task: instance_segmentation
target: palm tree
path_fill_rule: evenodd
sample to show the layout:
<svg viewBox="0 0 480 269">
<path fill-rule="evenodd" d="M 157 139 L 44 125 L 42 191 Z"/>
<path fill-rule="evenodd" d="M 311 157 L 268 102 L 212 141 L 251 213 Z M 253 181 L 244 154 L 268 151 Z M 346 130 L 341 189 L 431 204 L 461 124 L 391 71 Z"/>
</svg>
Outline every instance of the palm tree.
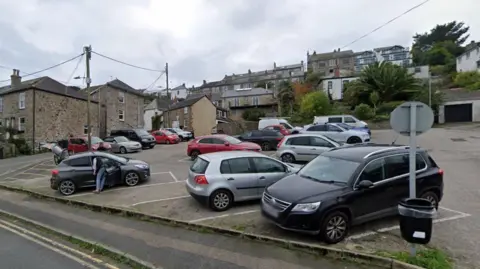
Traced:
<svg viewBox="0 0 480 269">
<path fill-rule="evenodd" d="M 283 109 L 287 108 L 291 111 L 289 111 L 290 116 L 293 112 L 293 106 L 295 102 L 295 97 L 294 90 L 290 81 L 283 81 L 278 85 L 279 87 L 278 98 L 279 104 L 282 114 L 285 114 L 285 110 L 284 112 Z"/>
<path fill-rule="evenodd" d="M 409 73 L 407 69 L 401 66 L 396 65 L 389 62 L 383 62 L 379 63 L 375 63 L 368 66 L 361 72 L 359 79 L 349 85 L 348 90 L 356 92 L 360 103 L 370 103 L 369 97 L 372 92 L 376 92 L 379 98 L 379 102 L 386 102 L 404 100 L 409 100 L 420 90 L 422 86 L 419 80 Z"/>
</svg>

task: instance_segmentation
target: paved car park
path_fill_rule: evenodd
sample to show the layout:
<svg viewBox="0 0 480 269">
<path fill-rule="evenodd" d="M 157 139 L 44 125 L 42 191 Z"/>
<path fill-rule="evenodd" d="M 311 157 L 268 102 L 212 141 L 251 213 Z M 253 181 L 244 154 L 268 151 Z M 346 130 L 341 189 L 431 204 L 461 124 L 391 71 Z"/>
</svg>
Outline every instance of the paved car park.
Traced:
<svg viewBox="0 0 480 269">
<path fill-rule="evenodd" d="M 198 203 L 189 196 L 184 186 L 191 160 L 185 155 L 187 143 L 181 143 L 176 145 L 158 145 L 153 149 L 127 155 L 133 158 L 140 159 L 150 163 L 152 176 L 150 181 L 135 187 L 118 187 L 107 189 L 102 194 L 94 194 L 90 191 L 83 191 L 71 196 L 72 199 L 113 206 L 131 208 L 147 213 L 198 223 L 202 223 L 261 234 L 311 242 L 316 242 L 312 236 L 306 236 L 283 231 L 260 216 L 259 202 L 241 203 L 224 212 L 214 212 Z M 480 195 L 478 183 L 480 152 L 480 135 L 476 136 L 478 130 L 444 129 L 433 129 L 418 138 L 419 145 L 427 149 L 441 168 L 445 170 L 445 195 L 437 215 L 433 242 L 449 248 L 460 255 L 474 259 L 480 248 L 476 242 L 480 241 L 480 235 L 468 232 L 480 229 L 479 209 Z M 3 180 L 5 184 L 12 184 L 35 189 L 40 192 L 59 195 L 49 188 L 49 177 L 53 162 L 48 161 L 43 164 L 30 168 Z M 392 218 L 365 224 L 351 230 L 349 240 L 342 244 L 353 242 L 360 244 L 366 242 L 375 235 L 398 234 L 398 220 Z M 396 136 L 392 131 L 373 131 L 372 142 L 391 144 L 394 140 L 398 144 L 408 144 L 407 138 Z M 273 156 L 274 152 L 264 152 L 265 154 Z"/>
</svg>

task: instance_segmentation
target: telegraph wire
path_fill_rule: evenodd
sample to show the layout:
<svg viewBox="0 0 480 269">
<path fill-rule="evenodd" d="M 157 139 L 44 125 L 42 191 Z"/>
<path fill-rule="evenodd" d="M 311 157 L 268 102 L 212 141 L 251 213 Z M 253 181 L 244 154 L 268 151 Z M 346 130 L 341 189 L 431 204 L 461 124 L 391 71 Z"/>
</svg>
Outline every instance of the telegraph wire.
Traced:
<svg viewBox="0 0 480 269">
<path fill-rule="evenodd" d="M 148 86 L 145 88 L 145 92 L 146 91 L 155 85 L 158 80 L 167 72 L 163 71 L 162 71 L 160 75 Z"/>
<path fill-rule="evenodd" d="M 371 31 L 356 39 L 341 48 L 342 49 L 343 49 L 357 42 L 381 29 L 386 26 L 400 18 L 409 13 L 422 6 L 430 1 L 431 0 L 425 0 L 425 1 L 419 4 L 412 7 L 401 14 L 393 18 L 381 25 Z"/>
<path fill-rule="evenodd" d="M 148 68 L 143 67 L 127 63 L 123 61 L 119 60 L 113 58 L 99 53 L 94 51 L 91 52 L 99 56 L 115 62 L 125 65 L 135 68 L 140 69 L 147 71 L 158 72 L 164 72 L 164 70 L 159 70 Z"/>
</svg>

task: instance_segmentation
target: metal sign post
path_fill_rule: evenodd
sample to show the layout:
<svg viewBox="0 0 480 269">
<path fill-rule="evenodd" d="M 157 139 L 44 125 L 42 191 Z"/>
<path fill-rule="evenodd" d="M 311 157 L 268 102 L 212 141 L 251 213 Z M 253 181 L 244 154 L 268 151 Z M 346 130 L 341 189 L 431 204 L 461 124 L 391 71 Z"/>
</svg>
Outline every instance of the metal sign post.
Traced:
<svg viewBox="0 0 480 269">
<path fill-rule="evenodd" d="M 433 126 L 434 116 L 432 109 L 428 106 L 420 102 L 406 102 L 399 106 L 390 114 L 390 121 L 391 127 L 398 133 L 405 136 L 409 136 L 409 198 L 416 198 L 416 155 L 417 147 L 416 136 L 428 131 Z M 413 256 L 417 255 L 416 254 L 415 244 L 411 244 L 410 254 Z"/>
</svg>

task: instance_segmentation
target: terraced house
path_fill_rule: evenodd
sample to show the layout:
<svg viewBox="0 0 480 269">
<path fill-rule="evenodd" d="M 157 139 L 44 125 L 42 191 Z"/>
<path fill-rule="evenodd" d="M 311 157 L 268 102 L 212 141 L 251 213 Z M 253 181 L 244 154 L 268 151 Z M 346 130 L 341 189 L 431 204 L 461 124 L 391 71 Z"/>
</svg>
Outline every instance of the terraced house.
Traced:
<svg viewBox="0 0 480 269">
<path fill-rule="evenodd" d="M 40 142 L 54 141 L 68 137 L 70 135 L 82 135 L 87 133 L 87 96 L 82 92 L 67 86 L 47 76 L 23 81 L 19 74 L 19 70 L 13 70 L 11 77 L 11 84 L 0 88 L 0 125 L 12 133 L 18 133 L 19 136 L 25 138 L 30 146 L 37 149 Z M 97 124 L 97 116 L 94 109 L 95 101 L 91 109 L 92 135 L 98 135 L 98 130 L 94 126 Z"/>
<path fill-rule="evenodd" d="M 222 95 L 224 107 L 230 109 L 230 118 L 236 120 L 241 120 L 243 112 L 249 109 L 256 108 L 264 111 L 267 116 L 275 116 L 277 113 L 277 102 L 275 98 L 275 92 L 272 90 L 261 88 L 247 88 L 245 89 L 240 89 L 225 91 Z"/>
<path fill-rule="evenodd" d="M 127 129 L 144 128 L 144 94 L 142 90 L 137 90 L 118 79 L 116 79 L 101 85 L 94 86 L 90 88 L 92 99 L 98 102 L 96 113 L 100 119 L 97 125 L 101 137 L 107 136 L 111 130 L 118 129 Z"/>
</svg>

